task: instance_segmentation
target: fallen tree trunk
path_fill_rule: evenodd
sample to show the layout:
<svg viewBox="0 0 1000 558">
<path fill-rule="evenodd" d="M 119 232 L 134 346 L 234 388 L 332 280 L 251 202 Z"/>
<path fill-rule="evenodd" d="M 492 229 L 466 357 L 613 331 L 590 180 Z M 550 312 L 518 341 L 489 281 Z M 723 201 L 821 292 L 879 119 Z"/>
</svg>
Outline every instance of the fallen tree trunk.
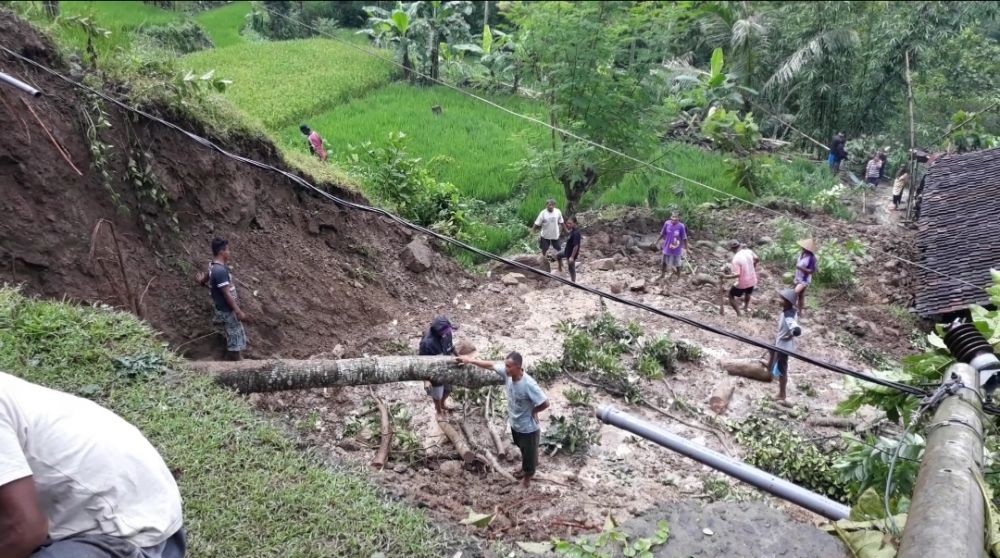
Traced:
<svg viewBox="0 0 1000 558">
<path fill-rule="evenodd" d="M 732 379 L 728 378 L 717 384 L 709 399 L 709 407 L 717 414 L 723 414 L 727 409 L 736 387 Z"/>
<path fill-rule="evenodd" d="M 766 363 L 758 359 L 737 359 L 722 362 L 722 368 L 730 375 L 743 377 L 763 382 L 772 382 L 772 377 L 771 372 L 767 370 Z"/>
<path fill-rule="evenodd" d="M 439 427 L 455 448 L 465 463 L 471 463 L 476 457 L 463 437 L 455 428 L 445 421 L 439 420 L 437 422 Z"/>
<path fill-rule="evenodd" d="M 504 381 L 499 375 L 468 366 L 460 365 L 453 357 L 390 356 L 332 360 L 290 360 L 284 359 L 231 361 L 210 361 L 191 362 L 187 365 L 193 370 L 214 375 L 216 382 L 245 394 L 340 386 L 354 386 L 425 380 L 437 383 L 444 383 L 473 389 L 493 385 L 501 385 Z"/>
<path fill-rule="evenodd" d="M 371 392 L 379 411 L 381 424 L 380 433 L 380 446 L 375 458 L 372 463 L 372 466 L 382 469 L 388 461 L 393 435 L 391 420 L 390 414 L 386 405 L 381 398 L 375 396 L 374 391 Z"/>
</svg>

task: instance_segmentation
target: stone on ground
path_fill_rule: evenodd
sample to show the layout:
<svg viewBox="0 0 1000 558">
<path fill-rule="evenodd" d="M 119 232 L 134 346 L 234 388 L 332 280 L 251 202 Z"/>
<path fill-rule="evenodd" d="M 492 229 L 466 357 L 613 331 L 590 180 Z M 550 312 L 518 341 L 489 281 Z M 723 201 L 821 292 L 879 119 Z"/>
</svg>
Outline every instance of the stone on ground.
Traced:
<svg viewBox="0 0 1000 558">
<path fill-rule="evenodd" d="M 422 237 L 417 237 L 406 246 L 401 253 L 401 259 L 404 266 L 409 270 L 415 273 L 421 273 L 430 269 L 433 265 L 433 251 Z"/>
</svg>

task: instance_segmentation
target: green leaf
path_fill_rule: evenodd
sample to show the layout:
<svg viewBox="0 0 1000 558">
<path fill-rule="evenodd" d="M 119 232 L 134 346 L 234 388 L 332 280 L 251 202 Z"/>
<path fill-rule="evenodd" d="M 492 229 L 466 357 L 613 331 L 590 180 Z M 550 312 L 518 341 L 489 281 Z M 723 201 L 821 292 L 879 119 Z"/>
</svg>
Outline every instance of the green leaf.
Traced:
<svg viewBox="0 0 1000 558">
<path fill-rule="evenodd" d="M 947 350 L 947 346 L 939 335 L 933 332 L 927 335 L 927 340 L 929 344 L 933 347 L 941 349 Z"/>
<path fill-rule="evenodd" d="M 860 521 L 880 518 L 885 517 L 884 502 L 882 496 L 872 487 L 867 488 L 858 499 L 858 502 L 852 507 L 850 516 L 852 520 Z"/>
<path fill-rule="evenodd" d="M 489 525 L 495 517 L 495 514 L 483 514 L 475 512 L 470 509 L 468 517 L 460 522 L 463 524 L 468 525 L 472 525 L 476 527 L 483 528 Z"/>
<path fill-rule="evenodd" d="M 493 40 L 493 36 L 489 25 L 484 25 L 483 33 L 482 38 L 482 52 L 489 54 L 492 50 Z"/>
<path fill-rule="evenodd" d="M 724 61 L 723 49 L 721 47 L 715 49 L 712 54 L 710 66 L 711 70 L 710 76 L 713 80 L 722 73 Z"/>
</svg>

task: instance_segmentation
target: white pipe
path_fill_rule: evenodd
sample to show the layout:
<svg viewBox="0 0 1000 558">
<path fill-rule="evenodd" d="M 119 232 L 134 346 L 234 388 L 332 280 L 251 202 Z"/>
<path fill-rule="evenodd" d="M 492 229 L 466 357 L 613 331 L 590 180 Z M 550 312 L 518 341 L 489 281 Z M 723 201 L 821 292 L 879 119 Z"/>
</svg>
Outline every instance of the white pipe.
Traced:
<svg viewBox="0 0 1000 558">
<path fill-rule="evenodd" d="M 10 75 L 2 72 L 0 72 L 0 82 L 4 82 L 34 97 L 38 97 L 42 95 L 41 91 L 38 90 L 26 83 L 17 79 Z"/>
<path fill-rule="evenodd" d="M 718 453 L 666 431 L 652 424 L 609 406 L 601 406 L 597 411 L 597 416 L 601 421 L 640 436 L 779 497 L 803 507 L 832 520 L 848 518 L 850 514 L 849 507 L 756 468 Z"/>
</svg>

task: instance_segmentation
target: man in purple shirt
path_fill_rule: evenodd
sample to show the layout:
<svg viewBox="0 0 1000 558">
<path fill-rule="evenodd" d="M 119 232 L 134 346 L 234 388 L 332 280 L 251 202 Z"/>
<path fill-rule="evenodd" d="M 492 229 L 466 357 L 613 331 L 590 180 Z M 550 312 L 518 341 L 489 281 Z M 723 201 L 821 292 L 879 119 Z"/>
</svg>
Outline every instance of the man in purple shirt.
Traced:
<svg viewBox="0 0 1000 558">
<path fill-rule="evenodd" d="M 662 250 L 661 277 L 666 274 L 668 267 L 673 269 L 675 276 L 679 277 L 681 272 L 681 264 L 682 254 L 688 250 L 688 237 L 685 225 L 680 221 L 678 212 L 674 211 L 671 215 L 670 219 L 665 222 L 661 230 L 660 238 L 663 242 Z"/>
</svg>

